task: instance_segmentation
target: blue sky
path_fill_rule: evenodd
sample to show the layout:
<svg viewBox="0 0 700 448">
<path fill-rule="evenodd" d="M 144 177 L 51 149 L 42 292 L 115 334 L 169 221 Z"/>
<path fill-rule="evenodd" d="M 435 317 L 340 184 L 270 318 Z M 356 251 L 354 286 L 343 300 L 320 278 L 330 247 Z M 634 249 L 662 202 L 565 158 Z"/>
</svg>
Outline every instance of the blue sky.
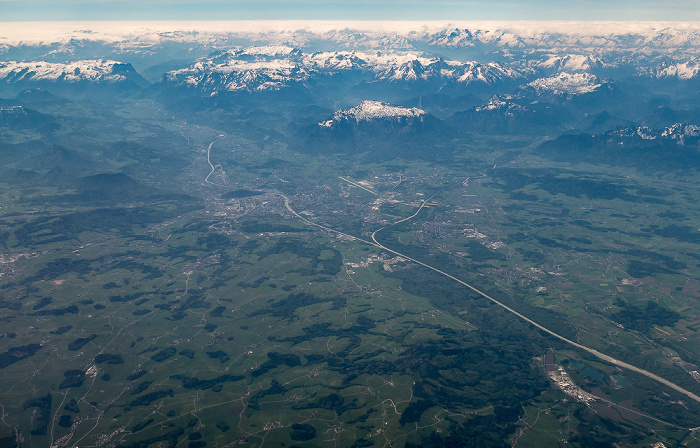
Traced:
<svg viewBox="0 0 700 448">
<path fill-rule="evenodd" d="M 294 0 L 280 1 L 258 0 L 90 0 L 0 0 L 0 21 L 60 20 L 234 20 L 247 19 L 380 20 L 676 20 L 685 21 L 700 20 L 700 0 L 532 0 L 517 1 L 509 0 L 439 0 L 430 2 L 411 0 Z"/>
</svg>

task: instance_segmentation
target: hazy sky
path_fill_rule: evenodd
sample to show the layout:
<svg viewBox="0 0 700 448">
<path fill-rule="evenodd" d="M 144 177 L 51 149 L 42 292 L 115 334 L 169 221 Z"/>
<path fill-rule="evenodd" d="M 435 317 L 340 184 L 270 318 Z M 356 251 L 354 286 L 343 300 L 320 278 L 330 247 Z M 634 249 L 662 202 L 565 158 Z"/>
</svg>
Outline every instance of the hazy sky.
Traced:
<svg viewBox="0 0 700 448">
<path fill-rule="evenodd" d="M 278 1 L 264 0 L 22 0 L 0 0 L 0 21 L 90 20 L 213 20 L 266 19 L 401 20 L 656 20 L 700 21 L 700 0 L 526 0 L 522 1 L 504 0 L 439 0 L 430 2 L 411 0 L 295 0 Z"/>
</svg>

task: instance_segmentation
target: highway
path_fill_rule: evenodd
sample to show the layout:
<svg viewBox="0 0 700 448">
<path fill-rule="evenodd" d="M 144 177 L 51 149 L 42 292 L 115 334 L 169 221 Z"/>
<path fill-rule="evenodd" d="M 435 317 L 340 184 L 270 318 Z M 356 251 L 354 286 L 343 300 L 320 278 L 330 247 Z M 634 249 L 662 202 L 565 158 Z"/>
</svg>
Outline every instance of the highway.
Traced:
<svg viewBox="0 0 700 448">
<path fill-rule="evenodd" d="M 587 352 L 604 361 L 619 367 L 641 374 L 673 389 L 700 403 L 700 396 L 677 385 L 653 373 L 617 359 L 564 337 L 530 319 L 482 291 L 460 279 L 441 270 L 383 245 L 377 241 L 376 234 L 388 226 L 382 227 L 371 234 L 371 241 L 356 237 L 313 222 L 297 213 L 291 206 L 289 198 L 280 194 L 284 199 L 286 209 L 307 224 L 365 243 L 399 256 L 432 270 L 466 287 L 540 330 L 574 347 Z M 423 202 L 417 212 L 409 217 L 392 224 L 393 225 L 409 220 L 417 215 L 431 198 Z"/>
</svg>

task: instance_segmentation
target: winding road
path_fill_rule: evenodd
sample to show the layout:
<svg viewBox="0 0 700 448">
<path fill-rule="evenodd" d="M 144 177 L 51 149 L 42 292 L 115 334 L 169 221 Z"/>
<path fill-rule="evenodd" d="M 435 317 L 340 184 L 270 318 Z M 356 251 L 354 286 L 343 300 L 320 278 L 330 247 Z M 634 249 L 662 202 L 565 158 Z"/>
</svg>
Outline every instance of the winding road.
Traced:
<svg viewBox="0 0 700 448">
<path fill-rule="evenodd" d="M 213 141 L 208 145 L 207 152 L 207 163 L 210 165 L 211 169 L 210 173 L 207 175 L 204 181 L 209 184 L 221 186 L 220 184 L 216 184 L 209 181 L 209 177 L 213 174 L 215 170 L 215 166 L 211 163 L 210 156 L 211 149 L 214 143 L 215 143 L 225 138 L 225 135 L 220 135 L 220 138 L 217 139 Z"/>
</svg>

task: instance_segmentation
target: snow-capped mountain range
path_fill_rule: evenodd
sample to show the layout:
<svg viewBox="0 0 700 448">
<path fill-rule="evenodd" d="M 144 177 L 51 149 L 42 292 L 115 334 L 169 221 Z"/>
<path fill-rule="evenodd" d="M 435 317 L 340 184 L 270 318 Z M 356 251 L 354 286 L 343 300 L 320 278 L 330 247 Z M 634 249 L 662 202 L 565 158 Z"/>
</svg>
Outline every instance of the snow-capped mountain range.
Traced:
<svg viewBox="0 0 700 448">
<path fill-rule="evenodd" d="M 635 138 L 640 138 L 644 140 L 669 140 L 674 141 L 680 145 L 684 145 L 688 139 L 696 141 L 700 138 L 700 126 L 686 123 L 677 123 L 662 129 L 653 129 L 647 126 L 630 127 L 626 127 L 607 132 L 604 134 L 612 137 Z"/>
<path fill-rule="evenodd" d="M 69 63 L 56 63 L 43 61 L 29 62 L 18 62 L 12 61 L 0 62 L 0 80 L 9 83 L 16 83 L 24 81 L 49 81 L 54 82 L 59 81 L 70 83 L 85 81 L 100 83 L 116 83 L 128 81 L 131 77 L 138 76 L 130 64 L 111 60 L 79 60 Z"/>
<path fill-rule="evenodd" d="M 604 62 L 596 58 L 573 54 L 554 56 L 547 54 L 541 59 L 504 60 L 487 62 L 468 60 L 445 59 L 414 50 L 340 51 L 310 52 L 294 47 L 280 45 L 239 47 L 212 53 L 198 59 L 189 65 L 164 73 L 158 83 L 166 86 L 194 89 L 206 96 L 222 92 L 281 90 L 292 86 L 303 85 L 310 80 L 342 73 L 355 73 L 363 76 L 362 80 L 369 83 L 387 82 L 396 84 L 431 83 L 439 89 L 445 86 L 467 89 L 471 86 L 516 85 L 541 93 L 578 95 L 595 91 L 605 82 L 595 73 L 620 67 L 622 62 Z M 114 84 L 131 81 L 141 85 L 147 84 L 129 63 L 112 60 L 88 60 L 64 62 L 32 61 L 0 61 L 0 81 L 7 84 L 46 82 L 61 83 L 89 82 L 93 83 Z M 672 63 L 667 61 L 662 63 L 643 64 L 629 68 L 638 78 L 691 80 L 700 78 L 700 64 L 690 61 Z"/>
<path fill-rule="evenodd" d="M 503 48 L 535 47 L 540 48 L 566 48 L 585 47 L 605 49 L 612 52 L 624 49 L 655 48 L 680 49 L 697 49 L 700 44 L 700 25 L 695 22 L 632 22 L 518 21 L 490 22 L 400 21 L 392 22 L 370 21 L 264 21 L 136 22 L 59 22 L 36 23 L 32 26 L 19 22 L 4 23 L 0 44 L 4 46 L 54 44 L 68 48 L 79 41 L 103 42 L 118 46 L 125 51 L 172 43 L 202 44 L 212 47 L 244 39 L 251 43 L 282 43 L 305 46 L 317 41 L 331 42 L 337 45 L 352 44 L 354 49 L 361 45 L 373 48 L 381 47 L 405 48 L 415 46 L 417 42 L 447 48 L 462 48 L 486 45 Z"/>
<path fill-rule="evenodd" d="M 534 88 L 562 89 L 571 95 L 574 83 L 579 91 L 592 87 L 586 80 L 595 75 L 602 78 L 633 75 L 639 78 L 691 80 L 700 78 L 700 25 L 689 23 L 619 23 L 541 22 L 467 23 L 455 24 L 432 22 L 361 23 L 357 22 L 286 22 L 128 23 L 49 24 L 46 28 L 7 23 L 0 41 L 0 80 L 7 82 L 37 80 L 61 82 L 124 82 L 132 64 L 139 72 L 149 71 L 151 80 L 178 87 L 192 88 L 206 95 L 221 92 L 280 90 L 336 73 L 359 72 L 365 75 L 363 82 L 432 83 L 439 89 L 447 84 L 453 88 L 502 84 L 529 85 Z M 167 69 L 159 73 L 155 67 L 164 63 Z M 569 74 L 568 79 L 556 77 L 561 74 Z"/>
<path fill-rule="evenodd" d="M 464 86 L 475 84 L 488 85 L 506 81 L 525 80 L 531 69 L 519 69 L 507 64 L 492 62 L 483 64 L 473 61 L 444 60 L 438 57 L 428 57 L 422 53 L 399 51 L 378 51 L 374 52 L 348 51 L 319 52 L 307 53 L 297 48 L 279 46 L 239 48 L 217 53 L 200 59 L 188 67 L 166 73 L 160 82 L 180 87 L 193 87 L 206 93 L 244 90 L 249 91 L 278 90 L 307 81 L 312 78 L 352 71 L 366 75 L 368 82 L 414 83 L 418 82 L 453 83 Z"/>
<path fill-rule="evenodd" d="M 658 79 L 674 79 L 672 78 L 683 80 L 698 79 L 700 72 L 700 64 L 697 62 L 664 62 L 651 67 L 640 67 L 638 70 L 638 75 Z"/>
<path fill-rule="evenodd" d="M 304 126 L 332 127 L 341 122 L 385 121 L 390 117 L 408 121 L 425 118 L 471 132 L 532 132 L 545 126 L 562 132 L 572 129 L 601 132 L 629 123 L 662 127 L 684 120 L 691 122 L 700 116 L 693 108 L 700 89 L 700 25 L 689 23 L 631 23 L 526 22 L 457 24 L 396 22 L 388 23 L 211 22 L 199 24 L 72 24 L 52 24 L 49 31 L 9 23 L 0 37 L 0 98 L 14 98 L 26 89 L 45 89 L 45 96 L 69 97 L 85 91 L 140 95 L 157 100 L 224 108 L 251 101 L 282 100 L 294 105 L 317 106 L 326 113 L 310 113 Z M 657 98 L 673 98 L 676 103 L 666 115 L 655 111 Z M 357 106 L 332 112 L 345 104 Z"/>
<path fill-rule="evenodd" d="M 65 63 L 41 61 L 24 62 L 8 61 L 4 62 L 0 61 L 0 98 L 9 94 L 13 96 L 25 89 L 46 88 L 52 91 L 65 93 L 70 95 L 85 96 L 91 91 L 107 91 L 137 92 L 149 84 L 130 64 L 112 60 L 79 60 Z"/>
</svg>

